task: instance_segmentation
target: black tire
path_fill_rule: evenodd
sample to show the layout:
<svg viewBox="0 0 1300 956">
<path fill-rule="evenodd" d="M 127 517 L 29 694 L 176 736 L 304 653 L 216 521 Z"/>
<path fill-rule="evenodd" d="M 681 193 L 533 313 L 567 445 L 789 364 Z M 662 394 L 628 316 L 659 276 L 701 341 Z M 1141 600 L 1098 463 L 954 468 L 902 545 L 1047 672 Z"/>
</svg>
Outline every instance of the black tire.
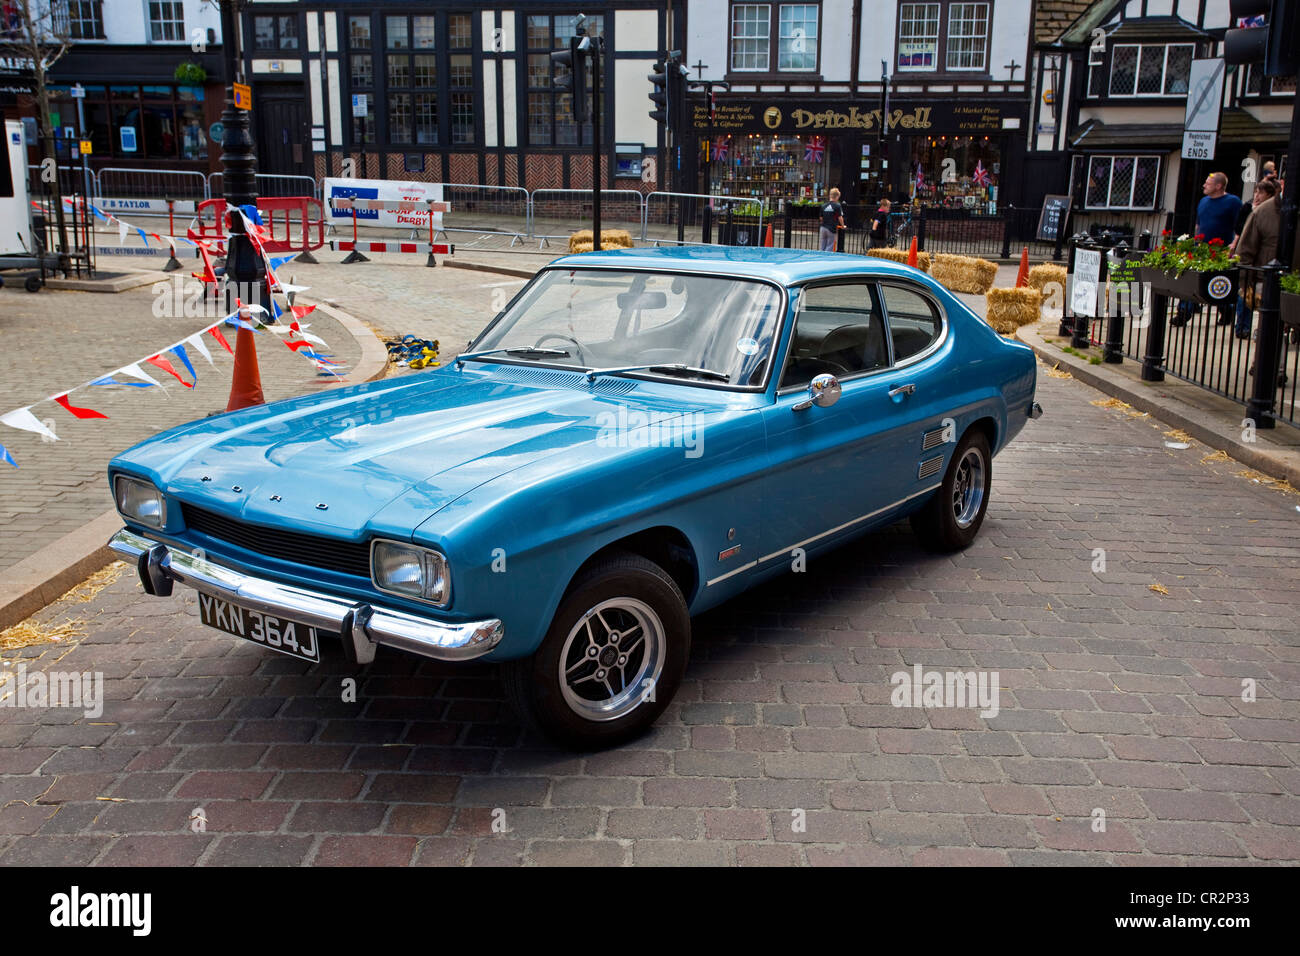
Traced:
<svg viewBox="0 0 1300 956">
<path fill-rule="evenodd" d="M 982 431 L 973 429 L 964 434 L 951 458 L 942 483 L 937 493 L 922 509 L 911 516 L 911 525 L 921 544 L 929 551 L 948 552 L 964 549 L 974 541 L 982 524 L 988 505 L 992 474 L 992 457 L 987 437 Z M 977 491 L 979 500 L 972 500 Z"/>
<path fill-rule="evenodd" d="M 40 277 L 33 275 L 28 275 L 24 281 L 24 287 L 27 292 L 31 293 L 35 293 L 41 290 L 43 283 Z"/>
<path fill-rule="evenodd" d="M 595 564 L 581 573 L 563 598 L 544 640 L 532 657 L 504 664 L 502 676 L 508 698 L 527 723 L 561 745 L 574 749 L 596 749 L 612 746 L 640 735 L 653 724 L 677 692 L 688 661 L 691 623 L 685 601 L 674 580 L 655 564 L 635 554 L 617 554 Z M 638 632 L 643 639 L 621 658 L 617 643 L 622 639 L 636 640 Z M 567 661 L 568 682 L 561 677 L 561 656 Z M 606 704 L 608 716 L 598 716 L 596 711 Z M 605 674 L 602 690 L 595 674 Z"/>
</svg>

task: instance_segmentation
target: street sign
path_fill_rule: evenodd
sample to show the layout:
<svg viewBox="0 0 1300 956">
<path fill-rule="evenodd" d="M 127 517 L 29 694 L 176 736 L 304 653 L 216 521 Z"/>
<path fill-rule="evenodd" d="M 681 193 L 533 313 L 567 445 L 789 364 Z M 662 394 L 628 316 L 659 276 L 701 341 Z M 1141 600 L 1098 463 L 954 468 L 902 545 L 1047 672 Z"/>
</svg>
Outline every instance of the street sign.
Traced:
<svg viewBox="0 0 1300 956">
<path fill-rule="evenodd" d="M 1071 301 L 1073 314 L 1093 317 L 1097 317 L 1098 287 L 1100 280 L 1101 256 L 1100 250 L 1087 250 L 1079 248 L 1075 250 L 1073 282 Z"/>
<path fill-rule="evenodd" d="M 91 140 L 86 139 L 84 140 L 80 140 L 79 145 L 79 152 L 83 155 L 93 155 L 93 144 Z"/>
<path fill-rule="evenodd" d="M 232 85 L 232 90 L 235 109 L 252 110 L 252 103 L 251 86 L 235 82 Z"/>
<path fill-rule="evenodd" d="M 1219 126 L 1222 104 L 1224 80 L 1224 62 L 1222 58 L 1196 59 L 1191 65 L 1186 103 L 1182 157 L 1190 159 L 1213 159 Z"/>
<path fill-rule="evenodd" d="M 70 96 L 75 99 L 81 99 L 85 97 L 85 88 L 79 82 L 71 87 L 70 91 Z"/>
<path fill-rule="evenodd" d="M 215 121 L 209 128 L 209 135 L 212 141 L 217 144 L 223 143 L 224 139 L 224 124 L 220 121 Z"/>
<path fill-rule="evenodd" d="M 368 114 L 368 94 L 361 93 L 359 94 L 352 94 L 352 114 L 353 118 L 365 118 Z"/>
<path fill-rule="evenodd" d="M 1183 135 L 1183 142 L 1181 154 L 1182 158 L 1202 160 L 1212 160 L 1215 156 L 1217 134 L 1213 132 L 1206 132 L 1186 131 Z"/>
</svg>

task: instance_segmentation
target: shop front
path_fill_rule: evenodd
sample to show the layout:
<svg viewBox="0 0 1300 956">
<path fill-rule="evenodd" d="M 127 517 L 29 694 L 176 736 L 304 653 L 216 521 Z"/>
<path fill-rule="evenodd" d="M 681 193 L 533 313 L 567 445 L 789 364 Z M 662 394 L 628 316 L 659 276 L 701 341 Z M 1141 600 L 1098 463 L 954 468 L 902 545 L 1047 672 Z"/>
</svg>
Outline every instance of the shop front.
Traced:
<svg viewBox="0 0 1300 956">
<path fill-rule="evenodd" d="M 840 102 L 816 103 L 776 96 L 761 100 L 719 97 L 712 113 L 705 102 L 692 104 L 691 120 L 697 181 L 701 192 L 767 201 L 772 209 L 819 205 L 832 187 L 839 187 L 846 204 L 873 203 L 884 197 L 897 202 L 988 212 L 1019 198 L 1020 189 L 1013 173 L 1025 151 L 1021 129 L 1026 108 L 1022 102 L 985 97 L 978 103 L 956 100 L 894 98 L 890 103 L 887 123 L 882 126 L 879 105 Z"/>
</svg>

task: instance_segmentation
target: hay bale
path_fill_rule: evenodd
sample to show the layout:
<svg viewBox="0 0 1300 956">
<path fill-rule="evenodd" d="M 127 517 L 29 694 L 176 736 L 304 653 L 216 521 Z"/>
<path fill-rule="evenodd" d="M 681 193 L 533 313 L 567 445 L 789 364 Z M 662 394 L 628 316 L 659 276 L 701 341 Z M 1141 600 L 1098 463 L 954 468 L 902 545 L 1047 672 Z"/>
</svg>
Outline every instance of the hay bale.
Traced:
<svg viewBox="0 0 1300 956">
<path fill-rule="evenodd" d="M 602 249 L 627 248 L 633 248 L 634 244 L 631 235 L 625 230 L 614 229 L 610 230 L 601 230 Z M 594 245 L 593 231 L 588 229 L 576 232 L 570 236 L 568 252 L 572 253 L 591 252 Z"/>
<path fill-rule="evenodd" d="M 934 278 L 951 291 L 972 294 L 986 294 L 996 279 L 997 265 L 987 260 L 971 257 L 946 254 L 938 254 L 932 257 L 930 273 Z"/>
<path fill-rule="evenodd" d="M 1038 321 L 1041 315 L 1042 295 L 1039 290 L 1031 287 L 991 288 L 986 292 L 987 312 L 987 322 L 996 331 L 1005 335 L 1010 335 L 1021 326 Z"/>
<path fill-rule="evenodd" d="M 910 251 L 892 248 L 881 247 L 867 251 L 868 256 L 875 257 L 906 264 Z M 929 272 L 931 263 L 931 258 L 929 252 L 917 252 L 917 268 L 922 271 Z"/>
<path fill-rule="evenodd" d="M 1029 270 L 1027 280 L 1030 286 L 1042 292 L 1045 287 L 1054 283 L 1064 290 L 1067 279 L 1068 273 L 1065 267 L 1053 264 L 1043 264 L 1034 266 Z"/>
</svg>

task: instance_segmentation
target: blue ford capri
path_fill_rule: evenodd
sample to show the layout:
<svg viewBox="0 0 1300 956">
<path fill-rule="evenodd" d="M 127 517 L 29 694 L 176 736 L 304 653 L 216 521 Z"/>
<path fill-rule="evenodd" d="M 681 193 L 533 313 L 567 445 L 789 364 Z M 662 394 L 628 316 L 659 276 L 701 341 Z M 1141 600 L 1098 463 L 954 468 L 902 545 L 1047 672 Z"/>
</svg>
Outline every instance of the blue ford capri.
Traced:
<svg viewBox="0 0 1300 956">
<path fill-rule="evenodd" d="M 593 253 L 559 258 L 536 275 L 454 362 L 433 370 L 224 414 L 166 431 L 112 459 L 108 476 L 125 526 L 109 544 L 137 564 L 146 592 L 164 598 L 176 583 L 197 589 L 202 623 L 311 663 L 332 643 L 357 665 L 370 663 L 380 645 L 433 659 L 500 661 L 510 695 L 526 719 L 568 747 L 605 747 L 644 731 L 672 700 L 688 663 L 691 617 L 858 535 L 907 517 L 926 547 L 953 551 L 973 542 L 988 506 L 993 458 L 1041 409 L 1034 400 L 1037 369 L 1030 349 L 1001 337 L 927 274 L 882 260 L 812 252 L 706 247 Z"/>
</svg>

